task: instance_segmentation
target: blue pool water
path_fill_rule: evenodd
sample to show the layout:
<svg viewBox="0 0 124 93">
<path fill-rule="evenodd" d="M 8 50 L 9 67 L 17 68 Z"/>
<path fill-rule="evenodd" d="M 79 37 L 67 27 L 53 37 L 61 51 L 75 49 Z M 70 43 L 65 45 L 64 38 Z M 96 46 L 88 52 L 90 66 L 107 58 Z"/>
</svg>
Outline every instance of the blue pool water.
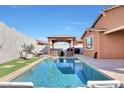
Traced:
<svg viewBox="0 0 124 93">
<path fill-rule="evenodd" d="M 68 87 L 82 87 L 86 85 L 88 80 L 108 80 L 112 79 L 102 74 L 94 69 L 88 65 L 75 58 L 62 58 L 54 59 L 50 58 L 52 59 L 46 59 L 44 60 L 40 63 L 27 71 L 19 76 L 12 80 L 10 81 L 15 82 L 33 82 L 35 88 L 36 87 L 63 87 L 61 88 Z"/>
</svg>

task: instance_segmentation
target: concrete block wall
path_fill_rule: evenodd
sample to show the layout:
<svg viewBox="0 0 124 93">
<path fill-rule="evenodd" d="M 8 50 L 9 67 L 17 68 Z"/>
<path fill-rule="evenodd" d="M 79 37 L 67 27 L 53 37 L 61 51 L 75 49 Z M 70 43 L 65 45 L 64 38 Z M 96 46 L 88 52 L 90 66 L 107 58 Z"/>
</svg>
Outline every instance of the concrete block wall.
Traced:
<svg viewBox="0 0 124 93">
<path fill-rule="evenodd" d="M 21 45 L 25 44 L 23 43 L 30 44 L 32 43 L 36 48 L 37 50 L 37 45 L 36 40 L 32 39 L 32 38 L 25 35 L 19 32 L 18 32 L 13 28 L 9 27 L 5 24 L 2 22 L 0 22 L 0 64 L 6 62 L 10 60 L 19 58 L 20 57 L 19 52 L 19 51 L 23 50 L 22 49 Z"/>
</svg>

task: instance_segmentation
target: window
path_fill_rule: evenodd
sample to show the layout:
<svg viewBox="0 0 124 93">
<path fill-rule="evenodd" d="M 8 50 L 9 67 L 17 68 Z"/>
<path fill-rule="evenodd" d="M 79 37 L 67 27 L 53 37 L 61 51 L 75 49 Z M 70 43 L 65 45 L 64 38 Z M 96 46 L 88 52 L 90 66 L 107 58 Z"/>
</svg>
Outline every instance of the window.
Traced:
<svg viewBox="0 0 124 93">
<path fill-rule="evenodd" d="M 93 47 L 93 36 L 88 36 L 90 37 L 86 37 L 86 49 L 92 49 Z"/>
</svg>

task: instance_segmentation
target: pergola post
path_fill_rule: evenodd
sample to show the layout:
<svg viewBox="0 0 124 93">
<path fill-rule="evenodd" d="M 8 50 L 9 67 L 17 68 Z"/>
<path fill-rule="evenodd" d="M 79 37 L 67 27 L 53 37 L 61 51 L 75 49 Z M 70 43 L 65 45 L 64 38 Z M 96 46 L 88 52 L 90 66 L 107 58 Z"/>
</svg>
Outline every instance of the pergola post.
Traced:
<svg viewBox="0 0 124 93">
<path fill-rule="evenodd" d="M 73 39 L 73 54 L 74 56 L 74 51 L 75 45 L 75 41 Z"/>
<path fill-rule="evenodd" d="M 69 52 L 71 49 L 71 41 L 69 44 Z"/>
<path fill-rule="evenodd" d="M 48 57 L 52 56 L 51 55 L 50 44 L 50 40 L 48 38 Z"/>
<path fill-rule="evenodd" d="M 52 42 L 52 49 L 54 49 L 54 42 Z"/>
</svg>

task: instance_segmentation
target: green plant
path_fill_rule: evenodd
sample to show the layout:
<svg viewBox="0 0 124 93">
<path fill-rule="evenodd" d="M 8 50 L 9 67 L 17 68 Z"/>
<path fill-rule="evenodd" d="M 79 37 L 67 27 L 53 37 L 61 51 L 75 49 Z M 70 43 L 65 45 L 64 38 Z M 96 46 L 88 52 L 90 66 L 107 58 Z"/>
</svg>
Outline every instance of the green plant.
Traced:
<svg viewBox="0 0 124 93">
<path fill-rule="evenodd" d="M 21 50 L 20 52 L 19 50 L 20 58 L 23 58 L 23 54 Z"/>
<path fill-rule="evenodd" d="M 21 51 L 28 53 L 26 54 L 31 54 L 32 52 L 35 48 L 33 44 L 28 45 L 24 44 L 25 45 L 22 45 L 23 50 Z"/>
<path fill-rule="evenodd" d="M 23 51 L 19 51 L 20 57 L 20 59 L 25 59 L 25 54 L 24 56 Z"/>
</svg>

